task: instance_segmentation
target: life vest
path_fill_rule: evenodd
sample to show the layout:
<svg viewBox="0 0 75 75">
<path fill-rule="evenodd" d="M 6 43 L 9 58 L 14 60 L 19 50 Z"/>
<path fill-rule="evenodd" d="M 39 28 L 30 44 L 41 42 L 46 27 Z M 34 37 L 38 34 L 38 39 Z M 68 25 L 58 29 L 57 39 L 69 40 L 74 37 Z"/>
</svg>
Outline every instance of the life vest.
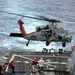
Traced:
<svg viewBox="0 0 75 75">
<path fill-rule="evenodd" d="M 32 63 L 32 65 L 36 66 L 38 64 L 37 60 L 33 60 Z"/>
<path fill-rule="evenodd" d="M 13 62 L 9 62 L 8 65 L 9 69 L 10 68 L 14 66 L 14 63 Z"/>
</svg>

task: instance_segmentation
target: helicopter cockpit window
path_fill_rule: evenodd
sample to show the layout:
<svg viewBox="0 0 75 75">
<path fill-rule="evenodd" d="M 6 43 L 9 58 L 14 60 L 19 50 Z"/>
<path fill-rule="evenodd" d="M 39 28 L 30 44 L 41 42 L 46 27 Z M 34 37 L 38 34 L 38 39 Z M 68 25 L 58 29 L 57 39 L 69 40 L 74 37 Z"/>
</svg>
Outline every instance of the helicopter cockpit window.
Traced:
<svg viewBox="0 0 75 75">
<path fill-rule="evenodd" d="M 64 32 L 64 31 L 60 29 L 55 30 L 58 32 L 56 33 L 63 34 Z"/>
<path fill-rule="evenodd" d="M 66 34 L 70 34 L 68 32 L 68 30 L 64 30 L 65 35 Z"/>
</svg>

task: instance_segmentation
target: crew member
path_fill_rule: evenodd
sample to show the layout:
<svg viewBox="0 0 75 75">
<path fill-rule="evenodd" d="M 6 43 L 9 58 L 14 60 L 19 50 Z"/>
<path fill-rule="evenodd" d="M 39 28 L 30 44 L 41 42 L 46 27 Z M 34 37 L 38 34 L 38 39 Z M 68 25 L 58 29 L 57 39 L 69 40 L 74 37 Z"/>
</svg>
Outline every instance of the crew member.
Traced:
<svg viewBox="0 0 75 75">
<path fill-rule="evenodd" d="M 35 67 L 37 67 L 38 62 L 36 58 L 34 58 L 33 62 L 32 60 L 32 66 L 34 72 Z"/>
<path fill-rule="evenodd" d="M 40 70 L 43 70 L 45 62 L 42 57 L 41 57 L 39 61 L 38 60 L 38 65 Z"/>
<path fill-rule="evenodd" d="M 11 61 L 8 63 L 8 68 L 11 68 L 12 69 L 12 73 L 15 73 L 14 68 L 15 70 L 14 63 L 15 62 Z"/>
</svg>

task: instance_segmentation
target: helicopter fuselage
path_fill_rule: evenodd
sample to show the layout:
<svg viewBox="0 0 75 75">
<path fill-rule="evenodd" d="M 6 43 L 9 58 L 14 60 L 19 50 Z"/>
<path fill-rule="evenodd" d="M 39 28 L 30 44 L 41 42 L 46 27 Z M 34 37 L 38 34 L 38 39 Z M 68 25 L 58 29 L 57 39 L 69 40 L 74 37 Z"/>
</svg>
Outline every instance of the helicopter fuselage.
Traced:
<svg viewBox="0 0 75 75">
<path fill-rule="evenodd" d="M 19 26 L 20 26 L 21 33 L 20 34 L 15 33 L 15 35 L 11 33 L 10 36 L 17 36 L 17 37 L 20 36 L 21 37 L 22 36 L 23 38 L 27 39 L 28 41 L 26 46 L 28 46 L 30 40 L 33 40 L 33 41 L 45 41 L 47 46 L 50 44 L 50 42 L 62 42 L 64 47 L 66 42 L 71 42 L 72 38 L 72 36 L 68 32 L 61 27 L 59 27 L 56 25 L 55 26 L 52 26 L 47 28 L 46 27 L 44 28 L 43 26 L 41 30 L 37 31 L 37 30 L 35 32 L 31 32 L 31 33 L 26 33 L 26 31 L 25 30 L 23 24 L 24 24 L 23 21 L 19 20 Z M 45 28 L 46 28 L 46 29 Z"/>
</svg>

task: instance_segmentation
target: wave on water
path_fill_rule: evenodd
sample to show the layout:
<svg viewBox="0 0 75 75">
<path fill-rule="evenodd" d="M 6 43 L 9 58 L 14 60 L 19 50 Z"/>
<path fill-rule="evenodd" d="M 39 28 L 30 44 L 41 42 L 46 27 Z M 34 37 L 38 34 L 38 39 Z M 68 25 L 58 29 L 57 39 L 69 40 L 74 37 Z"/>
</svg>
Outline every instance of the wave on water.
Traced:
<svg viewBox="0 0 75 75">
<path fill-rule="evenodd" d="M 71 32 L 75 32 L 75 9 L 74 11 L 75 5 L 75 1 L 73 0 L 56 0 L 58 1 L 54 0 L 30 0 L 32 1 L 28 0 L 11 0 L 13 1 L 7 0 L 0 0 L 0 11 L 5 11 L 11 13 L 19 14 L 24 15 L 36 17 L 39 15 L 40 16 L 45 16 L 45 17 L 57 19 L 62 21 L 62 22 L 58 24 L 62 26 Z M 57 43 L 53 42 L 49 44 L 51 45 L 47 46 L 46 47 L 45 42 L 35 41 L 30 41 L 29 45 L 30 46 L 26 47 L 27 40 L 23 38 L 8 37 L 10 36 L 8 35 L 12 32 L 18 32 L 20 33 L 18 22 L 19 18 L 20 19 L 24 21 L 24 26 L 26 30 L 27 33 L 35 31 L 37 26 L 39 26 L 49 24 L 48 22 L 41 21 L 28 18 L 20 17 L 22 16 L 13 15 L 5 13 L 0 12 L 0 49 L 4 51 L 5 49 L 5 51 L 8 50 L 23 49 L 27 49 L 27 50 L 29 49 L 33 51 L 33 50 L 37 51 L 41 51 L 43 48 L 52 49 L 50 48 L 55 48 L 57 50 L 60 48 L 62 48 L 62 43 Z M 72 42 L 71 43 L 67 43 L 67 46 L 64 48 L 69 50 L 71 47 L 71 46 L 75 45 L 75 38 L 74 40 L 75 34 L 72 39 Z"/>
</svg>

